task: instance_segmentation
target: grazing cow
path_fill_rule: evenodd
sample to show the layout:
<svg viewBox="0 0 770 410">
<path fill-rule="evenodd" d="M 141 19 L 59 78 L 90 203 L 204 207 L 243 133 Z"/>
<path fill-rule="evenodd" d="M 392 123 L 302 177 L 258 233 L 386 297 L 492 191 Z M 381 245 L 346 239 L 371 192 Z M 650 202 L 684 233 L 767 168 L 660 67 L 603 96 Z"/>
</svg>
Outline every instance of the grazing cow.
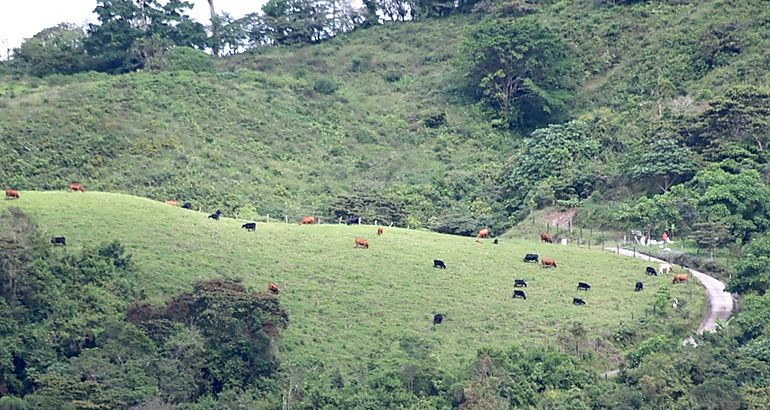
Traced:
<svg viewBox="0 0 770 410">
<path fill-rule="evenodd" d="M 188 210 L 192 208 L 192 204 L 189 202 L 185 202 L 182 206 L 182 208 L 187 209 L 188 209 Z"/>
<path fill-rule="evenodd" d="M 531 262 L 538 263 L 539 259 L 539 256 L 536 254 L 526 254 L 524 258 L 523 259 L 524 262 Z"/>
<path fill-rule="evenodd" d="M 577 290 L 583 290 L 587 291 L 591 289 L 591 285 L 587 283 L 583 282 L 579 282 L 577 286 Z"/>
<path fill-rule="evenodd" d="M 369 245 L 367 241 L 362 238 L 356 238 L 355 241 L 355 247 L 357 248 L 361 248 L 368 249 L 369 247 Z"/>
<path fill-rule="evenodd" d="M 525 280 L 521 279 L 515 279 L 514 287 L 527 287 L 527 284 Z"/>
<path fill-rule="evenodd" d="M 521 298 L 525 300 L 526 300 L 526 296 L 524 291 L 520 290 L 515 290 L 514 289 L 512 298 Z"/>
<path fill-rule="evenodd" d="M 445 263 L 441 260 L 434 260 L 433 263 L 434 268 L 446 269 L 446 267 Z"/>
<path fill-rule="evenodd" d="M 77 191 L 84 192 L 84 189 L 82 185 L 78 183 L 70 183 L 68 186 L 69 190 L 72 191 Z"/>
<path fill-rule="evenodd" d="M 384 228 L 382 227 L 378 227 L 377 230 L 377 234 L 378 236 L 383 234 L 384 230 Z"/>
<path fill-rule="evenodd" d="M 434 314 L 433 323 L 434 325 L 442 323 L 444 318 L 442 314 L 436 314 L 435 316 Z"/>
<path fill-rule="evenodd" d="M 5 195 L 6 199 L 18 199 L 20 198 L 19 193 L 18 191 L 9 189 L 7 190 L 5 190 Z"/>
<path fill-rule="evenodd" d="M 575 305 L 584 305 L 587 303 L 582 299 L 573 297 L 573 302 L 571 302 Z"/>
<path fill-rule="evenodd" d="M 267 287 L 268 291 L 275 295 L 278 295 L 279 293 L 279 287 L 274 283 L 269 283 Z"/>
<path fill-rule="evenodd" d="M 177 205 L 177 201 L 175 200 L 169 200 L 165 201 L 166 204 L 172 206 L 176 207 Z"/>
<path fill-rule="evenodd" d="M 646 267 L 646 274 L 649 275 L 653 276 L 657 276 L 657 274 L 656 270 L 652 267 Z"/>
<path fill-rule="evenodd" d="M 539 234 L 541 241 L 541 242 L 552 243 L 553 243 L 552 239 L 549 234 L 542 232 Z"/>
<path fill-rule="evenodd" d="M 214 219 L 215 220 L 219 220 L 220 216 L 222 215 L 222 211 L 221 210 L 217 210 L 216 212 L 209 215 L 208 218 Z"/>
<path fill-rule="evenodd" d="M 659 266 L 659 271 L 662 273 L 671 273 L 672 271 L 672 265 L 668 263 L 661 263 Z"/>
<path fill-rule="evenodd" d="M 675 284 L 685 282 L 687 282 L 689 278 L 687 274 L 678 274 L 673 276 L 672 283 Z"/>
<path fill-rule="evenodd" d="M 65 237 L 52 237 L 50 241 L 55 247 L 57 245 L 66 246 L 66 241 Z"/>
<path fill-rule="evenodd" d="M 476 238 L 476 242 L 480 242 L 480 239 L 485 238 L 489 238 L 489 230 L 485 228 L 479 231 Z"/>
<path fill-rule="evenodd" d="M 248 233 L 249 232 L 254 232 L 256 228 L 256 222 L 247 222 L 242 225 L 242 229 L 246 229 Z"/>
<path fill-rule="evenodd" d="M 541 266 L 544 268 L 548 267 L 552 267 L 556 268 L 557 267 L 556 262 L 554 259 L 547 258 L 543 258 L 541 261 Z"/>
<path fill-rule="evenodd" d="M 495 240 L 494 238 L 493 244 L 497 245 L 498 243 L 499 245 L 499 242 L 497 238 Z"/>
<path fill-rule="evenodd" d="M 316 219 L 315 218 L 311 216 L 306 216 L 308 217 L 303 217 L 299 222 L 300 225 L 310 224 L 314 224 L 316 223 Z"/>
<path fill-rule="evenodd" d="M 358 224 L 360 218 L 356 216 L 349 216 L 345 221 L 346 224 L 349 225 Z"/>
<path fill-rule="evenodd" d="M 635 288 L 635 292 L 638 292 L 643 290 L 643 283 L 641 282 L 636 282 Z"/>
</svg>

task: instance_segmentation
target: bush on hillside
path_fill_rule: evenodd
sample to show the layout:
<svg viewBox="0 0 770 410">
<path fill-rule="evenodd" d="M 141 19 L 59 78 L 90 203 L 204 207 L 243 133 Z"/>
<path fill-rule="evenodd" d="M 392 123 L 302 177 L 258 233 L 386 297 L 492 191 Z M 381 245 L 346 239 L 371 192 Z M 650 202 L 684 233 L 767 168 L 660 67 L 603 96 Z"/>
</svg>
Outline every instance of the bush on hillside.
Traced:
<svg viewBox="0 0 770 410">
<path fill-rule="evenodd" d="M 216 70 L 213 58 L 205 52 L 188 47 L 176 47 L 171 49 L 167 57 L 168 61 L 167 70 L 189 70 L 197 73 L 202 72 L 213 72 Z"/>
<path fill-rule="evenodd" d="M 326 78 L 320 78 L 315 81 L 313 88 L 316 92 L 326 95 L 334 94 L 339 86 L 332 81 Z"/>
</svg>

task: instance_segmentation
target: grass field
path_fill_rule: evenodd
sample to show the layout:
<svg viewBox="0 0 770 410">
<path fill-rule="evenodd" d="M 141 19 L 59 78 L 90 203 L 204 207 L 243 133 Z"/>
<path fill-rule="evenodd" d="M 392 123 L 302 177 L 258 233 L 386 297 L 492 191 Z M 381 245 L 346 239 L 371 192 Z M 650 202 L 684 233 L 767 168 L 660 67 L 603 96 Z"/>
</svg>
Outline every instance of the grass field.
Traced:
<svg viewBox="0 0 770 410">
<path fill-rule="evenodd" d="M 247 284 L 262 290 L 269 281 L 281 286 L 281 302 L 289 312 L 290 322 L 280 346 L 286 360 L 310 357 L 329 363 L 353 363 L 369 356 L 396 357 L 404 354 L 398 343 L 405 338 L 417 338 L 431 346 L 438 363 L 453 371 L 465 366 L 482 346 L 507 346 L 511 344 L 554 343 L 559 331 L 573 321 L 581 321 L 592 337 L 611 334 L 620 322 L 642 317 L 653 304 L 655 291 L 664 286 L 671 287 L 671 296 L 688 303 L 677 315 L 690 315 L 694 330 L 706 310 L 702 289 L 696 281 L 672 288 L 668 277 L 649 278 L 643 274 L 646 263 L 600 251 L 541 244 L 535 240 L 503 239 L 498 246 L 488 240 L 476 245 L 474 239 L 413 230 L 390 228 L 379 238 L 373 226 L 318 225 L 306 226 L 282 223 L 258 224 L 256 232 L 249 233 L 239 227 L 244 222 L 228 218 L 216 221 L 207 218 L 207 213 L 184 210 L 150 200 L 119 194 L 21 191 L 21 200 L 0 200 L 0 207 L 17 206 L 34 216 L 45 235 L 67 237 L 67 251 L 119 239 L 129 249 L 146 279 L 137 285 L 153 300 L 161 300 L 189 287 L 195 280 L 223 275 L 242 277 Z M 557 259 L 557 269 L 546 269 L 520 261 L 525 252 Z M 527 300 L 511 300 L 513 278 L 527 279 Z M 368 238 L 370 249 L 354 249 L 354 238 Z M 443 313 L 447 319 L 441 326 L 432 326 L 433 313 Z M 590 283 L 594 288 L 587 292 L 575 291 L 578 280 Z M 449 268 L 442 270 L 432 268 L 432 259 L 443 259 Z M 588 305 L 580 307 L 571 305 L 573 295 L 584 298 Z M 645 282 L 644 292 L 632 292 L 636 280 Z"/>
</svg>

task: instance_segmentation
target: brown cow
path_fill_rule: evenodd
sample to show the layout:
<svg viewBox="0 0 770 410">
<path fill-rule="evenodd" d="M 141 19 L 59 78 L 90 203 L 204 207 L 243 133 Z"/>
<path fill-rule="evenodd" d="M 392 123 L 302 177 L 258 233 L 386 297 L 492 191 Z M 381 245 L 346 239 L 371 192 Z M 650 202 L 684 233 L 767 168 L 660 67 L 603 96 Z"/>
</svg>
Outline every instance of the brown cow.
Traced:
<svg viewBox="0 0 770 410">
<path fill-rule="evenodd" d="M 277 295 L 279 294 L 279 287 L 274 283 L 269 283 L 267 287 L 268 291 L 270 291 L 272 294 Z"/>
<path fill-rule="evenodd" d="M 678 274 L 673 276 L 672 283 L 675 284 L 683 282 L 687 282 L 689 278 L 687 274 Z"/>
<path fill-rule="evenodd" d="M 315 218 L 311 216 L 306 216 L 308 217 L 303 217 L 299 222 L 300 225 L 310 224 L 314 224 L 316 223 L 316 219 Z"/>
<path fill-rule="evenodd" d="M 71 191 L 77 191 L 84 192 L 84 189 L 82 185 L 78 183 L 71 183 L 68 185 L 68 189 Z"/>
<path fill-rule="evenodd" d="M 356 238 L 355 241 L 355 247 L 358 248 L 363 248 L 367 249 L 369 248 L 369 244 L 368 243 L 365 239 L 361 238 Z"/>
<path fill-rule="evenodd" d="M 175 200 L 169 200 L 165 201 L 166 204 L 172 206 L 176 207 L 177 205 L 177 201 Z"/>
<path fill-rule="evenodd" d="M 485 228 L 480 230 L 476 238 L 476 242 L 480 242 L 480 239 L 483 238 L 489 238 L 489 230 Z"/>
<path fill-rule="evenodd" d="M 541 232 L 539 235 L 542 242 L 553 243 L 552 238 L 546 233 Z"/>
<path fill-rule="evenodd" d="M 551 266 L 555 268 L 557 267 L 556 262 L 554 259 L 546 258 L 542 258 L 541 261 L 541 265 L 543 268 L 550 267 L 552 267 Z"/>
<path fill-rule="evenodd" d="M 384 231 L 384 228 L 380 227 L 378 227 L 377 230 L 377 235 L 382 235 Z"/>
<path fill-rule="evenodd" d="M 19 193 L 18 191 L 9 189 L 4 191 L 6 192 L 5 193 L 6 199 L 18 199 L 20 198 Z"/>
</svg>

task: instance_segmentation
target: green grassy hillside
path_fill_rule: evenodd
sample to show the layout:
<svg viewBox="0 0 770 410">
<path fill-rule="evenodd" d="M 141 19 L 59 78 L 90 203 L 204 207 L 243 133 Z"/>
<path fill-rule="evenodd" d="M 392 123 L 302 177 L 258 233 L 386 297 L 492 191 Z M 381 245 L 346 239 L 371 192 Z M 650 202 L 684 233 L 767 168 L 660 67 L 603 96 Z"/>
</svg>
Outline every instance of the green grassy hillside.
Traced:
<svg viewBox="0 0 770 410">
<path fill-rule="evenodd" d="M 473 239 L 414 230 L 387 228 L 380 238 L 372 225 L 351 226 L 328 224 L 301 226 L 295 223 L 259 223 L 256 232 L 250 233 L 240 228 L 243 221 L 225 218 L 219 221 L 208 219 L 206 214 L 173 207 L 154 201 L 120 194 L 22 191 L 20 201 L 0 201 L 2 207 L 17 206 L 35 217 L 43 231 L 53 236 L 67 236 L 67 251 L 115 239 L 127 246 L 145 279 L 136 284 L 155 302 L 171 296 L 199 279 L 223 275 L 243 278 L 246 284 L 263 289 L 269 281 L 281 286 L 281 303 L 290 314 L 290 324 L 282 339 L 282 358 L 289 364 L 313 359 L 343 369 L 354 368 L 379 356 L 393 361 L 407 356 L 400 343 L 417 338 L 430 347 L 442 369 L 455 371 L 465 368 L 482 346 L 532 345 L 559 346 L 558 337 L 572 322 L 582 322 L 590 338 L 611 336 L 620 323 L 636 324 L 652 306 L 659 290 L 666 288 L 686 306 L 655 321 L 685 321 L 684 327 L 696 328 L 705 310 L 702 289 L 697 282 L 672 288 L 668 277 L 649 278 L 644 275 L 645 262 L 598 251 L 544 244 L 534 240 L 503 240 L 497 247 L 489 241 L 477 245 Z M 546 269 L 520 261 L 523 254 L 531 252 L 557 259 L 558 269 Z M 522 277 L 528 281 L 527 300 L 511 300 L 513 279 Z M 356 249 L 353 245 L 355 236 L 369 239 L 370 249 Z M 574 288 L 579 280 L 593 284 L 590 292 L 579 292 Z M 445 323 L 434 327 L 431 322 L 434 312 L 446 315 Z M 442 270 L 432 268 L 432 259 L 443 259 L 449 268 Z M 584 297 L 588 305 L 581 307 L 571 305 L 572 296 Z M 646 283 L 644 292 L 632 292 L 637 279 Z"/>
<path fill-rule="evenodd" d="M 317 45 L 295 48 L 269 48 L 210 63 L 210 71 L 147 71 L 118 76 L 95 74 L 0 80 L 0 150 L 11 154 L 0 165 L 0 180 L 6 186 L 21 189 L 58 189 L 69 181 L 80 181 L 93 190 L 130 193 L 157 199 L 192 200 L 196 205 L 221 208 L 227 212 L 299 216 L 307 213 L 330 215 L 329 207 L 343 195 L 373 192 L 378 199 L 369 212 L 395 207 L 400 224 L 436 227 L 475 221 L 471 229 L 450 229 L 462 233 L 490 223 L 501 229 L 511 224 L 507 210 L 526 210 L 534 205 L 504 188 L 526 144 L 525 132 L 496 129 L 463 88 L 463 74 L 456 66 L 460 36 L 483 16 L 465 15 L 359 29 Z M 627 197 L 644 187 L 629 185 L 627 167 L 644 153 L 651 134 L 673 115 L 697 113 L 714 97 L 737 84 L 768 85 L 768 9 L 763 1 L 642 2 L 614 7 L 591 0 L 540 3 L 534 16 L 564 39 L 575 64 L 571 79 L 575 92 L 567 117 L 587 120 L 591 136 L 604 146 L 600 177 L 594 189 Z"/>
</svg>

